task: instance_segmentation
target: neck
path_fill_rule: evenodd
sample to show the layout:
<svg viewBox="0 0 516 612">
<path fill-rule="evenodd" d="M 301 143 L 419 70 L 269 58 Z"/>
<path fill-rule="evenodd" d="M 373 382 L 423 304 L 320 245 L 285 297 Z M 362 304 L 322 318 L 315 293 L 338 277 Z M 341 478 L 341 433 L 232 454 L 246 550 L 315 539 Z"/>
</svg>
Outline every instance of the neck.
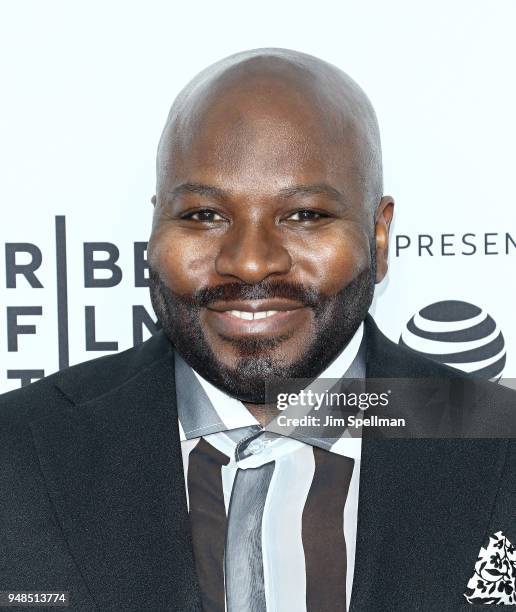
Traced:
<svg viewBox="0 0 516 612">
<path fill-rule="evenodd" d="M 249 411 L 263 427 L 272 421 L 276 416 L 278 412 L 277 407 L 273 404 L 260 404 L 245 402 L 243 402 L 246 407 Z"/>
</svg>

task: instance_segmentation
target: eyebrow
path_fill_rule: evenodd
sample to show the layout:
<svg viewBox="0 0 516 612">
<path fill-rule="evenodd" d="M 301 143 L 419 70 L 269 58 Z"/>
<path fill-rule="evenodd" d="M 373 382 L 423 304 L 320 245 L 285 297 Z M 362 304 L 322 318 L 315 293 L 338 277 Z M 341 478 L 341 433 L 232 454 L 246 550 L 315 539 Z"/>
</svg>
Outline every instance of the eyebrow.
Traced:
<svg viewBox="0 0 516 612">
<path fill-rule="evenodd" d="M 297 185 L 280 190 L 279 195 L 286 198 L 292 197 L 298 195 L 318 195 L 320 194 L 325 195 L 341 203 L 345 204 L 346 200 L 344 196 L 340 191 L 326 183 L 316 183 L 318 184 L 301 185 Z"/>
<path fill-rule="evenodd" d="M 171 192 L 167 192 L 172 196 L 172 199 L 180 195 L 187 193 L 197 194 L 200 195 L 214 197 L 218 199 L 224 199 L 228 197 L 227 192 L 219 188 L 212 186 L 199 183 L 189 182 L 185 182 L 176 187 Z"/>
<path fill-rule="evenodd" d="M 336 201 L 345 204 L 347 200 L 340 191 L 326 183 L 318 183 L 314 184 L 301 184 L 281 189 L 278 193 L 279 197 L 288 198 L 298 195 L 325 195 Z M 216 198 L 220 200 L 224 200 L 229 198 L 229 193 L 220 188 L 213 186 L 200 183 L 190 182 L 185 182 L 174 188 L 169 194 L 174 199 L 178 196 L 184 194 L 196 194 Z"/>
</svg>

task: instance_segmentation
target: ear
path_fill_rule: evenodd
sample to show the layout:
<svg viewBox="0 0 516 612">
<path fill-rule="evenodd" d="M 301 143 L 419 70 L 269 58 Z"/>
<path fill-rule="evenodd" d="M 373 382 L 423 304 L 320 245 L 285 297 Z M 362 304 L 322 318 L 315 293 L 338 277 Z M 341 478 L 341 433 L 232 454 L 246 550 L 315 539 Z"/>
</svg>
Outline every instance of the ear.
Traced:
<svg viewBox="0 0 516 612">
<path fill-rule="evenodd" d="M 155 206 L 157 201 L 156 195 L 153 195 L 151 198 L 151 204 L 152 202 L 153 206 Z"/>
<path fill-rule="evenodd" d="M 376 260 L 376 283 L 380 283 L 384 278 L 387 272 L 388 266 L 388 254 L 389 232 L 390 225 L 393 217 L 394 207 L 394 199 L 390 196 L 383 196 L 377 208 L 375 215 Z"/>
</svg>

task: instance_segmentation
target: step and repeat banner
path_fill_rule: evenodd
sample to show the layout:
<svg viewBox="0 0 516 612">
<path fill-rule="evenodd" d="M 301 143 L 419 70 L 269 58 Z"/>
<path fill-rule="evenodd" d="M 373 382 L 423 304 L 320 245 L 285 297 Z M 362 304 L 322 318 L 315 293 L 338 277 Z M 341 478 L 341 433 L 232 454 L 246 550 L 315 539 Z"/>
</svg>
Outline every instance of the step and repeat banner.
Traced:
<svg viewBox="0 0 516 612">
<path fill-rule="evenodd" d="M 145 340 L 156 329 L 148 292 L 146 246 L 150 231 L 156 145 L 171 102 L 184 84 L 202 68 L 225 56 L 244 49 L 268 46 L 288 47 L 316 55 L 346 70 L 369 94 L 379 118 L 383 144 L 385 191 L 396 199 L 395 220 L 391 229 L 389 277 L 378 287 L 371 311 L 382 331 L 394 341 L 463 370 L 512 386 L 516 373 L 515 267 L 516 261 L 516 196 L 514 190 L 516 81 L 513 68 L 516 43 L 511 31 L 516 14 L 513 2 L 435 2 L 417 6 L 397 0 L 387 6 L 379 2 L 263 3 L 252 19 L 242 14 L 237 3 L 227 2 L 227 12 L 208 4 L 178 8 L 164 1 L 137 6 L 119 2 L 76 4 L 61 2 L 12 4 L 0 27 L 3 91 L 0 101 L 1 222 L 0 227 L 0 392 L 18 388 L 75 363 L 126 349 Z"/>
</svg>

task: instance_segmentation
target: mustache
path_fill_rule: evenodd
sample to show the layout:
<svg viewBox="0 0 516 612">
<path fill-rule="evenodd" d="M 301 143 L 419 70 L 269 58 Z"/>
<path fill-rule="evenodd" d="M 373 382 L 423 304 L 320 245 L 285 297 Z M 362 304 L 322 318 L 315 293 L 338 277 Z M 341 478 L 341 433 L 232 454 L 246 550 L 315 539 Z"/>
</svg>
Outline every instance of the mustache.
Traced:
<svg viewBox="0 0 516 612">
<path fill-rule="evenodd" d="M 254 300 L 280 298 L 298 301 L 307 307 L 316 308 L 329 298 L 313 287 L 306 287 L 300 283 L 289 281 L 281 281 L 266 279 L 255 284 L 232 282 L 210 287 L 203 287 L 190 294 L 182 294 L 174 292 L 167 287 L 157 271 L 149 267 L 149 278 L 150 284 L 159 285 L 174 296 L 184 304 L 193 307 L 208 307 L 212 302 L 221 301 Z"/>
</svg>

